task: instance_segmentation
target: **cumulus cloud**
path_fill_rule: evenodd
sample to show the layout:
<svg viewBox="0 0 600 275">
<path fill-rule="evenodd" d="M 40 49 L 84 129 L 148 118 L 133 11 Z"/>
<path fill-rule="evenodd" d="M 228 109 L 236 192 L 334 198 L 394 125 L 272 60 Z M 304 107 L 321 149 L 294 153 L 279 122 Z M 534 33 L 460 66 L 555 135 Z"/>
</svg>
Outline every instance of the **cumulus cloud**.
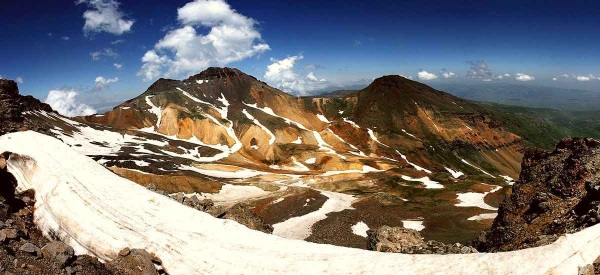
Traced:
<svg viewBox="0 0 600 275">
<path fill-rule="evenodd" d="M 559 80 L 555 77 L 552 78 L 553 81 L 556 81 Z"/>
<path fill-rule="evenodd" d="M 448 72 L 445 68 L 441 70 L 440 73 L 442 76 L 443 77 L 447 79 L 450 78 L 454 77 L 457 75 L 454 73 L 449 71 Z"/>
<path fill-rule="evenodd" d="M 303 59 L 303 55 L 297 55 L 288 57 L 282 60 L 271 59 L 272 64 L 268 65 L 264 76 L 268 83 L 286 92 L 298 95 L 306 95 L 313 91 L 324 88 L 328 82 L 326 79 L 320 78 L 315 75 L 314 72 L 310 72 L 304 77 L 301 76 L 294 72 L 294 66 L 298 61 Z"/>
<path fill-rule="evenodd" d="M 14 80 L 19 84 L 23 84 L 24 83 L 24 79 L 22 77 L 18 77 Z"/>
<path fill-rule="evenodd" d="M 123 65 L 118 63 L 114 63 L 113 66 L 117 69 L 121 69 Z"/>
<path fill-rule="evenodd" d="M 436 74 L 430 73 L 426 71 L 420 71 L 418 74 L 418 78 L 422 80 L 434 80 L 438 78 L 438 76 Z"/>
<path fill-rule="evenodd" d="M 510 78 L 511 76 L 511 75 L 507 73 L 503 75 L 498 75 L 494 78 L 501 79 L 501 80 L 505 78 Z"/>
<path fill-rule="evenodd" d="M 85 23 L 83 29 L 86 34 L 105 32 L 117 35 L 120 35 L 131 30 L 132 25 L 134 24 L 134 20 L 127 19 L 121 10 L 119 9 L 120 3 L 115 0 L 78 0 L 75 4 L 85 4 L 89 9 L 84 12 L 83 17 L 85 19 Z"/>
<path fill-rule="evenodd" d="M 114 58 L 118 56 L 118 52 L 117 54 L 113 49 L 109 48 L 104 48 L 104 49 L 90 53 L 92 60 L 97 61 L 101 60 L 105 57 L 110 57 Z"/>
<path fill-rule="evenodd" d="M 260 32 L 256 28 L 256 21 L 239 13 L 223 0 L 197 0 L 187 4 L 178 10 L 178 20 L 182 26 L 168 32 L 161 40 L 157 42 L 152 50 L 146 52 L 142 59 L 143 64 L 141 70 L 137 73 L 147 82 L 163 75 L 168 77 L 195 73 L 211 66 L 222 66 L 248 58 L 270 50 L 270 46 L 262 41 Z M 208 29 L 208 33 L 198 33 Z"/>
<path fill-rule="evenodd" d="M 413 80 L 413 77 L 411 76 L 407 76 L 400 74 L 400 76 L 405 78 L 408 79 Z"/>
<path fill-rule="evenodd" d="M 467 77 L 473 78 L 486 79 L 490 79 L 494 76 L 492 72 L 489 68 L 486 62 L 482 60 L 477 60 L 475 61 L 466 61 L 466 63 L 469 67 L 468 71 L 467 72 Z"/>
<path fill-rule="evenodd" d="M 110 79 L 111 78 L 108 79 L 101 76 L 100 76 L 96 78 L 94 82 L 94 90 L 97 91 L 103 91 L 109 89 L 111 84 L 115 83 L 119 81 L 119 78 L 117 77 Z"/>
<path fill-rule="evenodd" d="M 531 81 L 535 79 L 535 77 L 522 73 L 519 73 L 515 74 L 515 79 L 519 81 Z"/>
<path fill-rule="evenodd" d="M 67 41 L 71 39 L 69 36 L 63 36 L 61 39 L 65 41 Z"/>
<path fill-rule="evenodd" d="M 587 75 L 576 75 L 572 76 L 578 81 L 582 81 L 580 82 L 595 80 L 600 80 L 600 77 L 596 77 L 595 75 L 591 74 Z"/>
<path fill-rule="evenodd" d="M 97 111 L 90 106 L 86 104 L 81 103 L 77 100 L 78 92 L 74 90 L 53 90 L 49 92 L 45 102 L 51 106 L 55 110 L 59 113 L 63 115 L 71 117 L 75 116 L 84 115 L 93 115 Z"/>
</svg>

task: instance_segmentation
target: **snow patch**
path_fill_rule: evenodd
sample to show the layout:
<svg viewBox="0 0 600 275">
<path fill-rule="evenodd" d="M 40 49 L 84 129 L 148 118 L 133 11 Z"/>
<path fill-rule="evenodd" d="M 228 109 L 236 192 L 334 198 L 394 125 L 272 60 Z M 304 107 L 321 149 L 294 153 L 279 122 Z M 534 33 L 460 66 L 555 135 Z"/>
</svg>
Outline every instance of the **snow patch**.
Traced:
<svg viewBox="0 0 600 275">
<path fill-rule="evenodd" d="M 351 227 L 353 234 L 363 237 L 368 237 L 367 232 L 370 229 L 368 225 L 362 221 L 360 221 Z"/>
<path fill-rule="evenodd" d="M 461 159 L 462 162 L 476 169 L 489 176 L 493 178 L 497 178 L 484 170 L 483 169 L 471 164 L 465 160 L 463 159 Z"/>
<path fill-rule="evenodd" d="M 443 167 L 453 176 L 451 177 L 458 178 L 464 175 L 464 173 L 460 171 L 456 170 L 456 171 L 450 168 L 446 167 Z"/>
<path fill-rule="evenodd" d="M 291 239 L 303 240 L 309 237 L 312 233 L 312 226 L 319 221 L 326 219 L 328 213 L 339 212 L 348 209 L 353 209 L 351 205 L 354 200 L 354 197 L 350 195 L 326 191 L 321 191 L 321 193 L 329 199 L 317 210 L 302 216 L 291 218 L 283 222 L 279 223 L 273 225 L 273 235 Z"/>
<path fill-rule="evenodd" d="M 325 116 L 321 114 L 317 114 L 318 119 L 323 122 L 326 123 L 331 123 Z"/>
<path fill-rule="evenodd" d="M 463 207 L 476 207 L 487 210 L 497 211 L 498 209 L 487 204 L 484 200 L 487 195 L 491 193 L 495 193 L 503 188 L 501 186 L 497 186 L 490 191 L 482 193 L 469 192 L 465 193 L 457 193 L 457 198 L 460 202 L 454 206 Z"/>
<path fill-rule="evenodd" d="M 413 229 L 417 231 L 421 231 L 426 227 L 423 225 L 423 221 L 417 220 L 402 220 L 403 226 L 405 228 L 409 229 Z"/>
<path fill-rule="evenodd" d="M 426 189 L 440 189 L 444 188 L 444 186 L 435 181 L 429 179 L 429 177 L 415 178 L 410 177 L 408 176 L 404 176 L 404 175 L 400 177 L 404 180 L 416 182 L 420 182 L 424 184 Z"/>
</svg>

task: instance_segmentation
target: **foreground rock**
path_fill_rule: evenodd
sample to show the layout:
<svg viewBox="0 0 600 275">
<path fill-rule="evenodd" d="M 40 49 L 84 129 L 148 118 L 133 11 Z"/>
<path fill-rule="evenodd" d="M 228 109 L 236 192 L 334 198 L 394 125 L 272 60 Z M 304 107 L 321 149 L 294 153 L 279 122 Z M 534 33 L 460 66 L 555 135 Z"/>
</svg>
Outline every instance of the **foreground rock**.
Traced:
<svg viewBox="0 0 600 275">
<path fill-rule="evenodd" d="M 367 249 L 375 251 L 386 252 L 410 254 L 459 254 L 476 253 L 477 250 L 469 246 L 465 246 L 458 243 L 454 244 L 444 244 L 444 243 L 432 240 L 425 242 L 418 231 L 411 229 L 396 227 L 383 226 L 376 230 L 371 230 L 367 231 L 368 237 Z"/>
<path fill-rule="evenodd" d="M 544 245 L 554 242 L 557 238 L 564 234 L 576 232 L 598 223 L 600 218 L 600 141 L 586 138 L 569 138 L 561 141 L 553 152 L 534 150 L 525 154 L 519 179 L 513 187 L 511 195 L 505 198 L 499 209 L 499 213 L 489 232 L 483 233 L 476 243 L 479 250 L 491 252 L 515 250 Z"/>
<path fill-rule="evenodd" d="M 12 183 L 5 181 L 0 181 L 0 188 L 1 192 L 0 205 L 0 274 L 120 274 L 137 275 L 166 274 L 156 270 L 155 265 L 160 266 L 160 261 L 143 250 L 132 250 L 124 255 L 120 254 L 114 261 L 103 264 L 97 258 L 85 255 L 76 256 L 72 247 L 60 241 L 50 241 L 43 236 L 33 223 L 34 199 L 34 192 L 28 191 L 16 196 Z M 6 170 L 0 168 L 0 175 L 8 176 Z"/>
<path fill-rule="evenodd" d="M 200 200 L 196 195 L 186 196 L 181 193 L 167 195 L 171 198 L 183 204 L 195 209 L 208 213 L 217 218 L 233 220 L 249 228 L 271 234 L 273 231 L 273 227 L 269 224 L 265 223 L 260 217 L 253 212 L 248 204 L 244 203 L 238 203 L 229 208 L 223 208 L 225 207 L 215 205 L 213 201 L 209 199 Z M 163 194 L 162 192 L 156 189 L 154 185 L 150 185 L 146 188 L 155 192 Z"/>
<path fill-rule="evenodd" d="M 32 111 L 38 111 L 42 110 L 48 112 L 53 112 L 52 108 L 48 105 L 39 101 L 31 96 L 20 96 L 16 81 L 0 79 L 0 135 L 12 132 L 20 131 L 28 129 L 44 133 L 48 130 L 49 126 L 34 120 L 27 119 L 23 114 L 23 112 Z"/>
<path fill-rule="evenodd" d="M 155 267 L 155 263 L 160 264 L 160 260 L 155 260 L 153 256 L 144 250 L 136 249 L 132 249 L 126 248 L 119 252 L 118 257 L 114 260 L 108 264 L 117 274 L 130 275 L 158 275 L 159 273 Z"/>
</svg>

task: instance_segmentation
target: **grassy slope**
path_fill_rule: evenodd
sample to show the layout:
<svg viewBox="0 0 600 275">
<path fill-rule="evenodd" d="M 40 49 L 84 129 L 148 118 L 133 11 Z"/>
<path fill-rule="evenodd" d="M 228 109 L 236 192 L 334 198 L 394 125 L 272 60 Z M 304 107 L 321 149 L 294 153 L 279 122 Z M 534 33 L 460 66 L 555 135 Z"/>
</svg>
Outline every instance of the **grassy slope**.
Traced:
<svg viewBox="0 0 600 275">
<path fill-rule="evenodd" d="M 556 142 L 566 137 L 582 136 L 596 138 L 600 138 L 600 111 L 568 111 L 545 108 L 533 108 L 504 105 L 494 103 L 480 102 L 479 104 L 487 109 L 503 122 L 510 131 L 523 137 L 527 141 L 528 145 L 549 150 L 554 148 Z"/>
</svg>

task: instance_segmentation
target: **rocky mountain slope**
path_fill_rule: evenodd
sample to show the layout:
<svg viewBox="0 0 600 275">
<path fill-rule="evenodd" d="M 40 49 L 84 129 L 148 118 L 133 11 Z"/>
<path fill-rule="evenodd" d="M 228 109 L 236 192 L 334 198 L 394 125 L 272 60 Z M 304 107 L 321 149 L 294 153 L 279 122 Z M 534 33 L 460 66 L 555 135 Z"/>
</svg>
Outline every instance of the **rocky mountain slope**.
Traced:
<svg viewBox="0 0 600 275">
<path fill-rule="evenodd" d="M 522 146 L 521 139 L 503 128 L 494 117 L 478 106 L 427 86 L 398 76 L 380 77 L 364 90 L 335 97 L 295 97 L 273 88 L 251 76 L 231 68 L 212 68 L 182 81 L 160 79 L 139 96 L 121 104 L 105 114 L 83 117 L 67 118 L 45 110 L 26 110 L 21 114 L 27 119 L 48 126 L 49 133 L 81 153 L 89 156 L 119 175 L 172 196 L 212 200 L 216 206 L 227 209 L 241 202 L 273 229 L 273 234 L 289 238 L 363 248 L 367 229 L 383 226 L 410 226 L 421 231 L 424 237 L 445 242 L 465 242 L 474 238 L 483 229 L 489 226 L 506 187 L 518 173 Z"/>
<path fill-rule="evenodd" d="M 48 125 L 29 118 L 23 112 L 36 111 L 52 112 L 52 108 L 48 105 L 41 102 L 31 96 L 20 96 L 17 84 L 15 81 L 0 79 L 0 122 L 0 135 L 6 134 L 6 133 L 29 129 L 47 133 Z"/>
<path fill-rule="evenodd" d="M 600 141 L 586 138 L 569 138 L 561 141 L 553 152 L 548 152 L 540 150 L 532 150 L 525 154 L 520 177 L 513 187 L 511 195 L 505 198 L 501 205 L 497 216 L 490 231 L 480 237 L 479 249 L 486 251 L 503 251 L 520 249 L 548 244 L 554 241 L 562 234 L 576 232 L 600 222 L 600 154 Z"/>
</svg>

